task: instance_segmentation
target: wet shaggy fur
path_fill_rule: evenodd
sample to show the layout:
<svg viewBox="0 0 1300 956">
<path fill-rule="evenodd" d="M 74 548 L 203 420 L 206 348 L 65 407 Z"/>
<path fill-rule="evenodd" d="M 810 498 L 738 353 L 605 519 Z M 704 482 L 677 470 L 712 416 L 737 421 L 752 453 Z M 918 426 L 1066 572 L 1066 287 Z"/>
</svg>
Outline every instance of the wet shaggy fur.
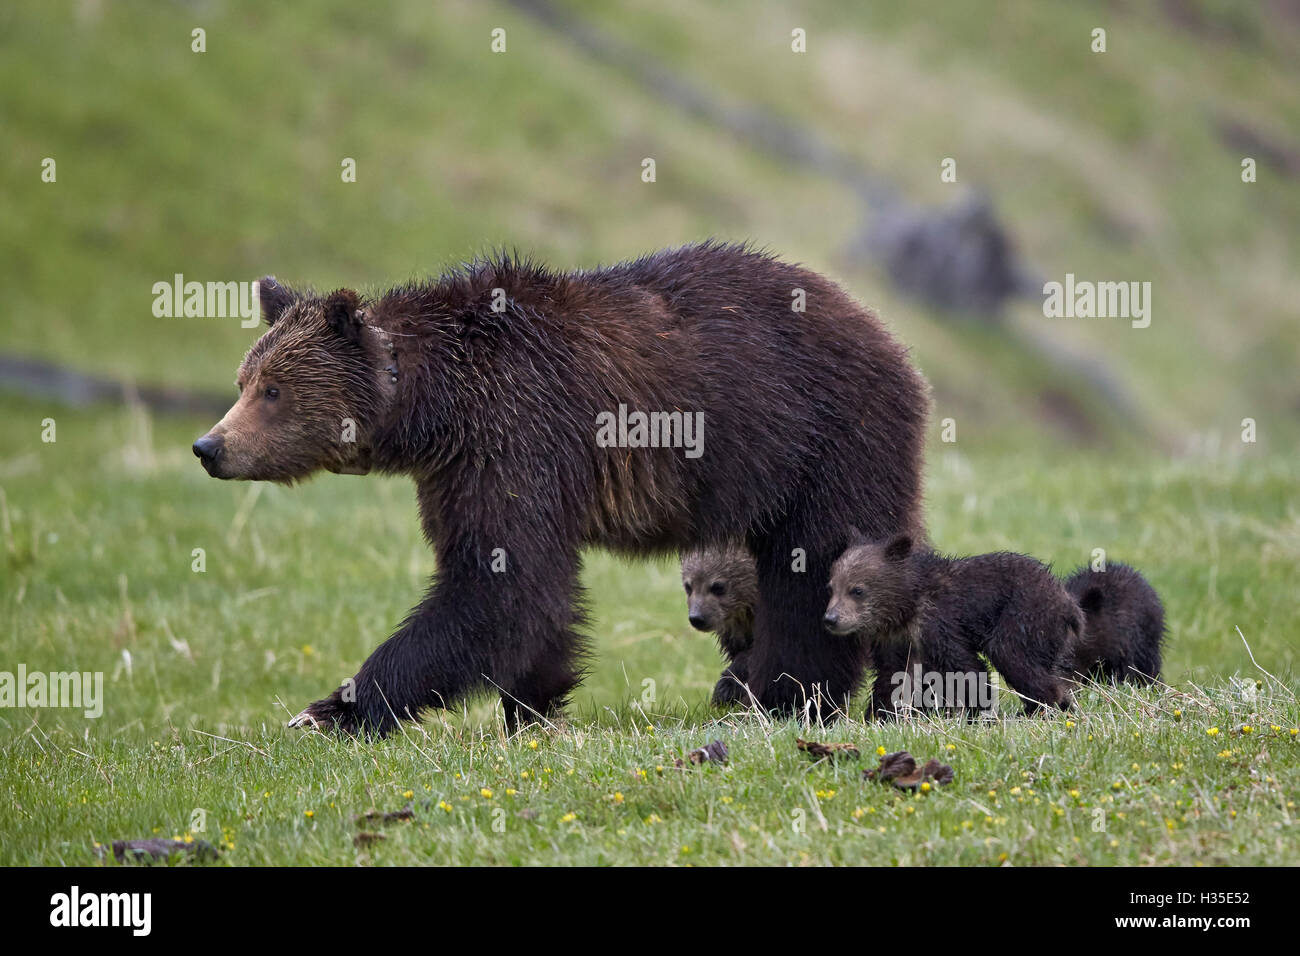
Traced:
<svg viewBox="0 0 1300 956">
<path fill-rule="evenodd" d="M 1065 581 L 1065 587 L 1084 612 L 1086 619 L 1084 634 L 1078 645 L 1072 670 L 1083 676 L 1102 682 L 1149 683 L 1160 678 L 1162 645 L 1165 637 L 1165 610 L 1158 595 L 1139 571 L 1123 564 L 1110 563 L 1103 572 L 1081 567 Z"/>
<path fill-rule="evenodd" d="M 264 305 L 270 327 L 240 369 L 245 398 L 195 449 L 216 477 L 296 480 L 320 468 L 410 475 L 416 484 L 423 532 L 436 553 L 438 573 L 423 600 L 342 688 L 308 707 L 295 721 L 388 733 L 396 722 L 483 688 L 500 692 L 510 724 L 559 707 L 583 675 L 581 547 L 592 544 L 630 555 L 651 555 L 742 541 L 755 557 L 758 589 L 748 683 L 766 708 L 792 710 L 814 692 L 839 705 L 860 682 L 865 656 L 862 639 L 827 640 L 821 628 L 826 579 L 853 523 L 877 537 L 919 527 L 921 457 L 928 391 L 903 349 L 870 313 L 824 277 L 744 247 L 708 243 L 669 250 L 603 269 L 564 273 L 507 257 L 474 262 L 435 281 L 399 287 L 365 300 L 344 289 L 322 299 L 273 284 Z M 704 413 L 704 454 L 688 459 L 681 448 L 600 447 L 597 415 L 616 411 L 621 403 L 633 410 Z M 343 418 L 355 423 L 351 443 L 338 438 Z M 794 549 L 806 554 L 806 571 L 791 571 Z M 806 311 L 792 311 L 797 290 L 804 290 Z"/>
<path fill-rule="evenodd" d="M 707 548 L 694 550 L 684 555 L 681 560 L 682 581 L 687 598 L 689 623 L 699 631 L 715 632 L 726 666 L 713 691 L 712 702 L 716 705 L 750 702 L 744 685 L 748 678 L 748 655 L 753 643 L 754 608 L 758 598 L 757 576 L 753 558 L 744 550 L 733 548 Z"/>
<path fill-rule="evenodd" d="M 977 674 L 988 670 L 981 654 L 1022 698 L 1027 713 L 1035 713 L 1043 704 L 1064 708 L 1072 702 L 1069 668 L 1084 621 L 1082 612 L 1045 565 L 1027 556 L 1004 552 L 961 558 L 945 557 L 925 548 L 914 548 L 908 535 L 873 542 L 862 537 L 835 562 L 831 578 L 831 597 L 824 620 L 832 641 L 854 633 L 869 637 L 877 671 L 871 709 L 878 718 L 892 715 L 896 709 L 891 697 L 897 685 L 893 676 L 915 669 L 947 675 Z"/>
</svg>

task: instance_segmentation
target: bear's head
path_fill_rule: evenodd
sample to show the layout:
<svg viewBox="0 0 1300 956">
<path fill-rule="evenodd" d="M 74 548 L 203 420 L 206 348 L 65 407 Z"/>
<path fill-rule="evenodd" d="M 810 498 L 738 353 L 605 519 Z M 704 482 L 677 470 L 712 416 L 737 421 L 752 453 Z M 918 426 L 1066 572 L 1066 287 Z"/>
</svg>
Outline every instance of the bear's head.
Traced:
<svg viewBox="0 0 1300 956">
<path fill-rule="evenodd" d="M 731 549 L 700 549 L 688 553 L 682 557 L 682 580 L 688 603 L 688 618 L 691 625 L 700 631 L 720 631 L 725 625 L 741 625 L 752 613 L 758 597 L 756 574 L 753 560 L 747 552 Z"/>
<path fill-rule="evenodd" d="M 236 380 L 241 396 L 221 421 L 194 443 L 193 451 L 214 478 L 294 482 L 322 469 L 343 473 L 363 474 L 369 470 L 373 432 L 391 400 L 389 358 L 379 334 L 366 325 L 360 299 L 355 291 L 343 289 L 322 297 L 294 292 L 267 276 L 258 283 L 262 312 L 268 329 L 245 356 Z"/>
<path fill-rule="evenodd" d="M 916 572 L 912 562 L 913 544 L 911 536 L 900 534 L 880 541 L 868 541 L 854 531 L 852 545 L 833 563 L 830 584 L 831 597 L 823 619 L 824 627 L 834 635 L 861 633 L 866 636 L 880 636 L 905 626 L 913 615 L 916 603 Z"/>
</svg>

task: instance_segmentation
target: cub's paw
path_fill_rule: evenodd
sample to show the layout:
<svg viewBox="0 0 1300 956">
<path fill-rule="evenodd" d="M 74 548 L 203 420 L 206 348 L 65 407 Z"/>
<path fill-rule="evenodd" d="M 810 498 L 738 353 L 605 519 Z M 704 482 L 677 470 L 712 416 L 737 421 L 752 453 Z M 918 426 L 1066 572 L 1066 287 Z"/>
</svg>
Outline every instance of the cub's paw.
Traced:
<svg viewBox="0 0 1300 956">
<path fill-rule="evenodd" d="M 712 705 L 722 707 L 734 705 L 748 705 L 751 701 L 749 689 L 738 676 L 729 669 L 722 674 L 715 687 L 712 696 Z"/>
<path fill-rule="evenodd" d="M 351 703 L 343 701 L 338 691 L 333 695 L 313 703 L 291 719 L 287 725 L 292 728 L 312 729 L 324 732 L 334 730 L 346 733 L 355 733 L 356 727 L 355 712 Z"/>
</svg>

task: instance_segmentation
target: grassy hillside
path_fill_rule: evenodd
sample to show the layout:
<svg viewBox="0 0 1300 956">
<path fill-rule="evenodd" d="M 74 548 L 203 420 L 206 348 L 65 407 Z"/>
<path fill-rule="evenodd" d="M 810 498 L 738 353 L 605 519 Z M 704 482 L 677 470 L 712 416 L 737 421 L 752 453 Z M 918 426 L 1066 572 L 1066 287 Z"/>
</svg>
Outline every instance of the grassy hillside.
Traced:
<svg viewBox="0 0 1300 956">
<path fill-rule="evenodd" d="M 842 254 L 865 214 L 854 199 L 827 178 L 770 158 L 670 106 L 619 70 L 595 63 L 511 4 L 325 4 L 289 11 L 246 2 L 207 6 L 84 3 L 10 4 L 0 15 L 0 105 L 8 146 L 0 160 L 0 271 L 12 300 L 0 322 L 5 348 L 150 381 L 224 389 L 250 334 L 228 319 L 154 319 L 150 286 L 179 272 L 199 281 L 249 279 L 265 272 L 321 286 L 374 286 L 439 269 L 494 244 L 515 245 L 561 265 L 588 265 L 710 235 L 753 239 L 839 276 L 899 330 L 936 386 L 940 413 L 961 411 L 971 439 L 1002 442 L 1070 437 L 1053 405 L 1081 405 L 1102 437 L 1124 431 L 1077 381 L 1052 369 L 1016 339 L 948 323 L 896 295 L 870 266 Z M 1300 216 L 1296 177 L 1261 157 L 1259 183 L 1240 183 L 1240 153 L 1216 131 L 1230 117 L 1294 153 L 1300 104 L 1294 17 L 1187 2 L 1157 8 L 1038 3 L 865 5 L 813 4 L 795 14 L 773 2 L 738 17 L 726 7 L 675 2 L 664 6 L 578 4 L 592 23 L 727 103 L 760 106 L 812 130 L 918 201 L 943 206 L 968 187 L 986 190 L 1000 206 L 1029 261 L 1044 275 L 1152 281 L 1153 327 L 1136 331 L 1121 320 L 1045 320 L 1031 302 L 1016 309 L 1012 323 L 1104 360 L 1138 399 L 1166 448 L 1182 451 L 1208 433 L 1226 442 L 1249 415 L 1266 444 L 1294 440 L 1298 345 L 1295 225 Z M 958 184 L 939 183 L 938 163 L 958 159 Z M 1089 30 L 1108 29 L 1108 53 L 1089 52 Z M 794 25 L 808 30 L 809 53 L 789 52 Z M 507 29 L 507 53 L 490 53 L 492 28 Z M 40 182 L 42 158 L 57 160 L 58 183 Z M 641 160 L 657 160 L 657 183 L 640 182 Z M 193 28 L 207 30 L 207 53 L 190 52 Z M 358 161 L 357 183 L 340 181 L 345 156 Z"/>
</svg>

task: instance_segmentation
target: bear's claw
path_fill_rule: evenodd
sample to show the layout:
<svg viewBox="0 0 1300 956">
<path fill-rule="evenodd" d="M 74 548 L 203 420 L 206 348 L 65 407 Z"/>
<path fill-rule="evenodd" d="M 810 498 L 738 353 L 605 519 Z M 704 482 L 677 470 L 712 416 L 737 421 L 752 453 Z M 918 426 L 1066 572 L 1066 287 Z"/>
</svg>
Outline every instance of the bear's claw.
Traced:
<svg viewBox="0 0 1300 956">
<path fill-rule="evenodd" d="M 319 720 L 312 714 L 310 706 L 293 717 L 288 723 L 288 727 L 293 728 L 299 728 L 322 729 L 322 720 Z M 328 718 L 322 718 L 325 722 L 332 723 L 332 720 Z"/>
<path fill-rule="evenodd" d="M 323 732 L 333 730 L 351 732 L 354 728 L 353 716 L 348 704 L 340 700 L 336 694 L 314 702 L 291 719 L 288 724 L 289 728 L 311 729 Z"/>
</svg>

